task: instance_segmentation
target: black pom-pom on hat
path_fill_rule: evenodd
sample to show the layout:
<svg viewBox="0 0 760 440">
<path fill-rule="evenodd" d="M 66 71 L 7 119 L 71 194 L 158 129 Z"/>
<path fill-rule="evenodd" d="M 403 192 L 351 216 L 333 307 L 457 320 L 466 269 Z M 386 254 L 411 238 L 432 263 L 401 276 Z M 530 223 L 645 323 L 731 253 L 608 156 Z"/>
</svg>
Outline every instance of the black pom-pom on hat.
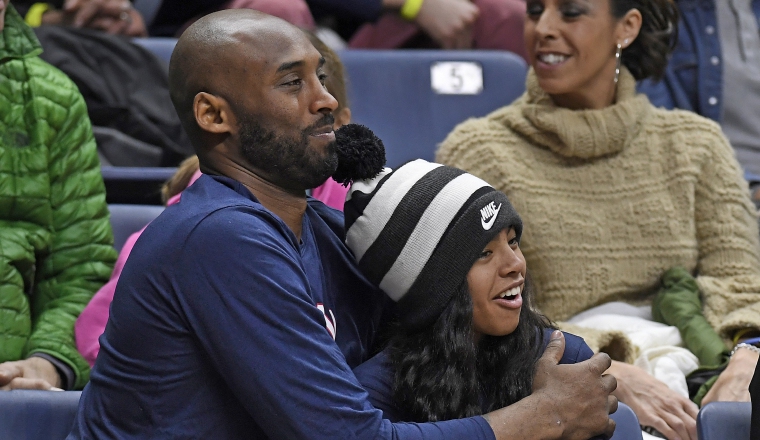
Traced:
<svg viewBox="0 0 760 440">
<path fill-rule="evenodd" d="M 336 131 L 336 137 L 338 161 L 338 166 L 332 177 L 339 183 L 348 186 L 354 181 L 372 179 L 382 171 L 386 163 L 385 149 L 382 141 L 368 127 L 358 124 L 348 124 L 343 126 Z"/>
</svg>

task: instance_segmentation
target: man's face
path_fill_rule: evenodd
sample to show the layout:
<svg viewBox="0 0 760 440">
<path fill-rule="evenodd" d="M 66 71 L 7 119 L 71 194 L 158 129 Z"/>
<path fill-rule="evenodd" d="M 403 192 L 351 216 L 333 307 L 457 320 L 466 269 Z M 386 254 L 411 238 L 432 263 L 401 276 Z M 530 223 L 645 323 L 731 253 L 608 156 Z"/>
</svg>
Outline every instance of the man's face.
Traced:
<svg viewBox="0 0 760 440">
<path fill-rule="evenodd" d="M 321 148 L 310 148 L 313 134 L 324 132 L 327 126 L 332 127 L 334 119 L 332 115 L 328 114 L 322 119 L 308 128 L 301 130 L 300 136 L 279 135 L 273 130 L 269 130 L 257 121 L 257 118 L 249 114 L 244 114 L 238 117 L 239 140 L 241 147 L 242 154 L 248 162 L 258 169 L 265 170 L 274 175 L 276 180 L 287 179 L 287 182 L 277 182 L 281 186 L 297 184 L 299 190 L 303 188 L 313 188 L 320 185 L 335 172 L 338 164 L 334 134 L 331 141 Z"/>
<path fill-rule="evenodd" d="M 332 114 L 338 103 L 324 88 L 325 75 L 322 67 L 323 59 L 304 36 L 295 41 L 282 39 L 260 46 L 259 56 L 251 56 L 246 63 L 244 79 L 238 96 L 229 101 L 237 121 L 237 137 L 243 157 L 266 179 L 283 188 L 299 191 L 319 186 L 337 169 L 337 158 Z"/>
</svg>

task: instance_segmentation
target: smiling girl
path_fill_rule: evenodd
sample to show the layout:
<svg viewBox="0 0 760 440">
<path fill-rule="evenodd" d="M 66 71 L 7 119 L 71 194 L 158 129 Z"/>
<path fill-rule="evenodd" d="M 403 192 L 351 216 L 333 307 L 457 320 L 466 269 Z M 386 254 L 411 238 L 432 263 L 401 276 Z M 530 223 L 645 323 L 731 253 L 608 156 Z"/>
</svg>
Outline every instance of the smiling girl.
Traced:
<svg viewBox="0 0 760 440">
<path fill-rule="evenodd" d="M 371 403 L 391 421 L 438 421 L 479 415 L 510 405 L 531 394 L 535 366 L 551 333 L 551 322 L 534 310 L 526 263 L 519 246 L 523 228 L 522 221 L 505 196 L 483 181 L 460 170 L 415 159 L 392 172 L 388 169 L 373 180 L 353 184 L 345 206 L 347 242 L 365 274 L 396 302 L 398 322 L 388 348 L 353 371 L 369 393 Z M 575 363 L 590 358 L 593 353 L 581 338 L 567 334 L 564 356 L 560 363 Z"/>
</svg>

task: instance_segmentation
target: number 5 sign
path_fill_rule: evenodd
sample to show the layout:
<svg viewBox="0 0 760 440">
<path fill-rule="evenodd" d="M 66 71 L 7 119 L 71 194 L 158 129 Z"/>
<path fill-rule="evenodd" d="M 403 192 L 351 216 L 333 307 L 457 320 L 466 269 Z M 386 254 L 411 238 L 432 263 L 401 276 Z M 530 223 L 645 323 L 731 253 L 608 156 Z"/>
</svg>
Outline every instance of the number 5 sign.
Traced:
<svg viewBox="0 0 760 440">
<path fill-rule="evenodd" d="M 437 62 L 432 64 L 431 69 L 431 86 L 433 91 L 438 94 L 471 95 L 475 95 L 481 93 L 483 89 L 483 76 L 482 67 L 479 63 L 471 62 Z"/>
</svg>

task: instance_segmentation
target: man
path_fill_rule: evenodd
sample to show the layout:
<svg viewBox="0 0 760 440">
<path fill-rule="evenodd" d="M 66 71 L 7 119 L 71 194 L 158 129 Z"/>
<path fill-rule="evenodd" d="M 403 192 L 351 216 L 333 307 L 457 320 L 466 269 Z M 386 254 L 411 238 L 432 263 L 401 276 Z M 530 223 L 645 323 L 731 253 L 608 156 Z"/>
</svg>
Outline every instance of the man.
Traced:
<svg viewBox="0 0 760 440">
<path fill-rule="evenodd" d="M 8 2 L 0 2 L 0 77 L 2 104 L 0 108 L 0 243 L 0 389 L 34 388 L 39 389 L 70 389 L 83 387 L 89 376 L 89 366 L 76 349 L 73 332 L 74 322 L 91 297 L 108 279 L 115 257 L 103 183 L 91 127 L 84 101 L 76 86 L 61 72 L 40 59 L 41 48 L 32 31 Z"/>
<path fill-rule="evenodd" d="M 378 298 L 383 295 L 361 276 L 343 242 L 342 214 L 304 197 L 305 190 L 323 182 L 337 168 L 332 113 L 338 104 L 324 87 L 323 59 L 302 31 L 278 19 L 253 11 L 224 11 L 201 18 L 180 38 L 170 64 L 171 97 L 197 152 L 203 176 L 143 232 L 123 270 L 90 384 L 83 393 L 71 439 L 85 438 L 356 439 L 554 438 L 583 439 L 615 428 L 607 413 L 616 407 L 614 378 L 600 375 L 611 363 L 604 355 L 576 365 L 558 365 L 564 340 L 554 338 L 538 368 L 533 395 L 510 407 L 480 417 L 429 424 L 390 424 L 369 403 L 345 359 L 366 360 L 379 313 Z"/>
</svg>

